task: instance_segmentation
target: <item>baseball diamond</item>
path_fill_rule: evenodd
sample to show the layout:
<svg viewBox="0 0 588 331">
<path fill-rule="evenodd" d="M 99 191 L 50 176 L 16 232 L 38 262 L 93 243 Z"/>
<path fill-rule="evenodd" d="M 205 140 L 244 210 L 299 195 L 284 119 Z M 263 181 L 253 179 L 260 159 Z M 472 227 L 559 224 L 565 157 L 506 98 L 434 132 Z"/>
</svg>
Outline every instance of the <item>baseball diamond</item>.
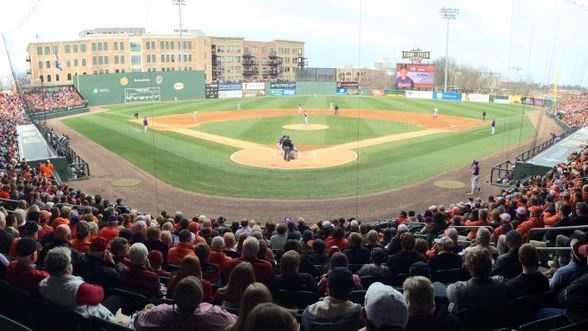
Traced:
<svg viewBox="0 0 588 331">
<path fill-rule="evenodd" d="M 466 165 L 470 161 L 481 156 L 504 151 L 519 142 L 519 134 L 524 139 L 531 138 L 536 130 L 525 115 L 521 121 L 521 113 L 533 112 L 532 108 L 516 105 L 459 103 L 386 97 L 314 97 L 266 97 L 238 100 L 208 100 L 108 106 L 105 112 L 63 120 L 65 124 L 167 183 L 182 189 L 216 196 L 285 199 L 332 198 L 374 193 L 400 188 Z M 284 160 L 276 144 L 279 136 L 290 135 L 297 151 L 297 158 L 288 162 Z M 304 105 L 311 124 L 324 126 L 322 130 L 304 130 L 304 118 L 296 111 L 299 104 Z M 145 135 L 140 129 L 140 121 L 132 116 L 137 113 L 148 117 L 151 130 Z M 497 132 L 495 136 L 488 135 L 489 120 L 481 120 L 483 111 L 496 120 Z M 337 116 L 328 109 L 333 101 L 341 108 Z M 431 110 L 438 107 L 441 115 L 432 117 Z M 303 130 L 293 130 L 288 125 L 297 125 Z"/>
</svg>

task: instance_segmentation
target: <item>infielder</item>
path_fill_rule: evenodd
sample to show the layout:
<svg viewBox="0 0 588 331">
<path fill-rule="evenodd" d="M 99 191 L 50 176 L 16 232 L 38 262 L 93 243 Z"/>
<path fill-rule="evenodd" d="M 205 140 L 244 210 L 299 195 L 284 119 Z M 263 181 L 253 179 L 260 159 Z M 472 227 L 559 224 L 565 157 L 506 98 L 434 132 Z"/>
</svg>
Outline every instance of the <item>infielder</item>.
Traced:
<svg viewBox="0 0 588 331">
<path fill-rule="evenodd" d="M 334 109 L 334 115 L 338 115 L 339 111 L 339 107 L 336 103 Z"/>
<path fill-rule="evenodd" d="M 438 117 L 438 108 L 434 108 L 433 113 L 433 117 L 436 118 Z"/>
<path fill-rule="evenodd" d="M 143 120 L 143 129 L 144 133 L 147 133 L 149 125 L 149 121 L 147 116 L 145 116 Z"/>
<path fill-rule="evenodd" d="M 479 161 L 474 160 L 471 166 L 471 174 L 472 172 L 471 179 L 471 188 L 470 195 L 474 195 L 476 192 L 480 192 L 480 185 L 479 176 L 480 170 Z"/>
<path fill-rule="evenodd" d="M 193 120 L 194 124 L 197 120 L 197 117 L 198 113 L 199 112 L 195 111 L 192 113 Z"/>
<path fill-rule="evenodd" d="M 493 119 L 491 123 L 491 135 L 495 135 L 496 127 L 496 121 Z"/>
<path fill-rule="evenodd" d="M 304 110 L 301 104 L 298 104 L 298 114 L 302 114 Z"/>
<path fill-rule="evenodd" d="M 305 126 L 308 126 L 309 122 L 309 116 L 307 112 L 305 110 L 304 112 L 304 122 Z"/>
</svg>

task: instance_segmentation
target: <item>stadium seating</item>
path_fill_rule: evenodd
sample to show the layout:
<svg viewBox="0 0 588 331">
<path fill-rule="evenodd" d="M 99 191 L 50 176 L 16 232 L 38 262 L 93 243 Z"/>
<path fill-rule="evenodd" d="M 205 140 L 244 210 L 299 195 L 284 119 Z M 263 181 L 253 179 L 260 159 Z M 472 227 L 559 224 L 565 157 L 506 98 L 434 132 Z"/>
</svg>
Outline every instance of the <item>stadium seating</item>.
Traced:
<svg viewBox="0 0 588 331">
<path fill-rule="evenodd" d="M 227 263 L 212 264 L 198 260 L 197 266 L 163 264 L 163 271 L 159 276 L 149 265 L 142 267 L 144 279 L 131 280 L 143 285 L 151 281 L 156 274 L 163 291 L 189 275 L 199 278 L 204 304 L 215 304 L 222 313 L 237 315 L 241 314 L 238 303 L 252 285 L 255 276 L 276 276 L 285 265 L 280 258 L 292 258 L 291 253 L 273 249 L 259 250 L 259 241 L 270 242 L 263 225 L 250 221 L 235 222 L 230 227 L 219 229 L 216 218 L 203 215 L 194 219 L 163 214 L 153 217 L 136 214 L 121 201 L 113 203 L 94 195 L 57 183 L 19 160 L 15 134 L 16 124 L 27 122 L 23 98 L 14 95 L 0 94 L 0 207 L 0 330 L 75 330 L 124 331 L 128 328 L 93 316 L 87 317 L 42 298 L 36 289 L 26 288 L 14 278 L 15 268 L 32 255 L 19 256 L 19 242 L 29 238 L 41 247 L 38 256 L 45 256 L 54 247 L 71 247 L 74 252 L 71 259 L 73 274 L 78 276 L 81 264 L 90 261 L 100 268 L 100 287 L 94 289 L 103 305 L 114 313 L 119 309 L 128 316 L 145 314 L 147 305 L 176 305 L 175 297 L 152 298 L 136 289 L 125 288 L 120 280 L 121 274 L 137 259 L 133 245 L 144 244 L 154 250 L 166 250 L 175 243 L 173 238 L 183 230 L 190 231 L 194 244 L 203 243 L 210 245 L 212 240 L 226 231 L 240 234 L 234 247 L 223 248 L 247 262 L 228 270 Z M 485 200 L 475 198 L 437 206 L 405 216 L 380 221 L 367 227 L 378 232 L 378 244 L 390 257 L 404 250 L 414 251 L 427 267 L 432 258 L 453 253 L 466 261 L 478 251 L 491 255 L 492 281 L 507 288 L 512 280 L 495 267 L 509 258 L 509 240 L 517 233 L 524 243 L 531 243 L 539 255 L 539 272 L 552 278 L 551 288 L 504 299 L 499 306 L 475 306 L 452 310 L 463 298 L 444 288 L 467 287 L 479 279 L 470 277 L 469 264 L 463 263 L 461 268 L 438 268 L 429 273 L 437 310 L 447 311 L 468 330 L 516 329 L 521 330 L 586 330 L 588 314 L 569 314 L 540 318 L 544 309 L 562 312 L 570 305 L 569 298 L 588 300 L 582 290 L 587 274 L 588 238 L 583 227 L 588 224 L 588 147 L 571 155 L 557 167 L 543 176 L 532 177 Z M 288 275 L 312 284 L 301 290 L 281 288 L 271 280 L 262 285 L 271 289 L 274 302 L 294 310 L 299 320 L 307 307 L 329 297 L 329 291 L 322 299 L 316 286 L 322 278 L 328 280 L 333 264 L 313 262 L 313 241 L 320 239 L 327 242 L 336 228 L 342 228 L 346 236 L 359 232 L 360 220 L 343 218 L 311 224 L 300 221 L 291 226 L 296 232 L 309 234 L 311 240 L 296 242 L 294 246 L 296 270 Z M 390 285 L 408 301 L 410 296 L 406 280 L 416 280 L 414 271 L 387 276 L 377 273 L 389 267 L 372 265 L 374 272 L 359 276 L 354 274 L 368 265 L 346 263 L 353 287 L 346 299 L 362 306 L 369 300 L 369 288 L 379 282 Z M 573 112 L 587 105 L 582 99 L 563 100 L 562 119 L 568 118 L 570 125 L 585 125 L 586 118 Z M 231 270 L 236 280 L 206 282 L 207 275 L 224 273 Z M 46 260 L 39 260 L 25 272 L 49 270 Z M 70 91 L 64 90 L 52 97 L 55 102 L 70 100 Z M 419 251 L 402 242 L 410 238 L 405 232 L 419 239 Z M 78 238 L 83 222 L 96 228 L 83 238 Z M 29 95 L 27 100 L 41 110 L 52 108 Z M 166 233 L 153 241 L 146 232 L 149 227 Z M 304 274 L 297 269 L 301 265 L 314 266 L 317 275 Z M 328 330 L 349 330 L 349 325 L 329 322 Z M 453 243 L 447 252 L 439 250 L 436 239 Z M 200 236 L 202 224 L 210 224 L 212 234 Z M 522 260 L 518 254 L 516 259 L 508 260 L 512 267 L 521 267 Z M 257 249 L 257 255 L 246 256 L 252 247 Z M 80 242 L 88 244 L 85 251 L 80 250 Z M 107 237 L 107 230 L 115 230 L 113 237 Z M 338 253 L 339 259 L 348 259 L 344 254 Z M 563 282 L 560 289 L 552 284 Z M 302 286 L 300 281 L 288 285 Z M 222 307 L 232 307 L 227 313 Z M 320 327 L 320 320 L 312 324 Z"/>
</svg>

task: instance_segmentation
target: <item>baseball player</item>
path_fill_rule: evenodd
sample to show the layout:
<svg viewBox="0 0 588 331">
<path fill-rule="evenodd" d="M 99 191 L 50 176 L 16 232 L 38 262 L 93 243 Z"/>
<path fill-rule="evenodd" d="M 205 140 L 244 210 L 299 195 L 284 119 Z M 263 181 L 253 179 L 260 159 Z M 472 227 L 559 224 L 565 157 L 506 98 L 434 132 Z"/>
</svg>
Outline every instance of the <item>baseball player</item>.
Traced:
<svg viewBox="0 0 588 331">
<path fill-rule="evenodd" d="M 304 110 L 301 104 L 298 104 L 298 114 L 302 114 Z"/>
<path fill-rule="evenodd" d="M 334 115 L 338 115 L 339 111 L 339 106 L 336 104 L 335 103 L 334 110 Z"/>
<path fill-rule="evenodd" d="M 471 188 L 470 195 L 474 195 L 476 192 L 480 192 L 480 182 L 479 178 L 480 170 L 479 161 L 475 160 L 472 162 L 471 169 L 471 174 L 472 172 L 471 178 L 470 185 L 471 183 Z"/>
<path fill-rule="evenodd" d="M 496 121 L 493 119 L 491 123 L 491 135 L 495 135 L 496 127 Z"/>
<path fill-rule="evenodd" d="M 133 114 L 135 115 L 134 116 L 135 120 L 139 120 L 139 113 L 137 112 Z"/>
<path fill-rule="evenodd" d="M 195 123 L 197 121 L 197 117 L 198 113 L 199 112 L 196 111 L 192 112 L 193 122 Z"/>
<path fill-rule="evenodd" d="M 438 108 L 434 108 L 433 113 L 433 117 L 436 118 L 438 117 Z"/>
<path fill-rule="evenodd" d="M 482 120 L 485 121 L 486 119 L 486 115 L 487 115 L 485 111 L 482 113 Z"/>
<path fill-rule="evenodd" d="M 305 126 L 308 126 L 309 122 L 309 116 L 307 112 L 305 110 L 303 114 L 304 118 L 304 122 Z"/>
<path fill-rule="evenodd" d="M 149 125 L 149 120 L 147 116 L 145 116 L 143 120 L 143 132 L 146 133 L 147 133 Z"/>
</svg>

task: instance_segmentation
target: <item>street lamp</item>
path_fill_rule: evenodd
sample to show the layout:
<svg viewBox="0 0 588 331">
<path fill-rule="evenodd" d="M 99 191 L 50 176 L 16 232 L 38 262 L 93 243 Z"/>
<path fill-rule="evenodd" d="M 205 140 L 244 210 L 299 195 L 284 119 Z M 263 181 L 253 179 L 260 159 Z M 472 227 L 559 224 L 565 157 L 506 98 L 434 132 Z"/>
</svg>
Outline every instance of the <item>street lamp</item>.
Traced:
<svg viewBox="0 0 588 331">
<path fill-rule="evenodd" d="M 179 70 L 177 71 L 181 71 L 182 69 L 181 64 L 182 66 L 183 47 L 182 36 L 183 31 L 184 33 L 182 22 L 182 7 L 187 5 L 187 0 L 172 0 L 172 4 L 176 6 L 178 6 L 178 12 L 179 30 L 178 28 L 179 34 L 179 57 L 178 62 Z"/>
<path fill-rule="evenodd" d="M 459 9 L 443 7 L 440 11 L 441 17 L 447 21 L 446 32 L 446 48 L 445 57 L 444 80 L 444 92 L 447 92 L 448 76 L 448 58 L 449 54 L 448 50 L 449 46 L 449 24 L 451 20 L 455 20 L 459 13 Z"/>
</svg>

